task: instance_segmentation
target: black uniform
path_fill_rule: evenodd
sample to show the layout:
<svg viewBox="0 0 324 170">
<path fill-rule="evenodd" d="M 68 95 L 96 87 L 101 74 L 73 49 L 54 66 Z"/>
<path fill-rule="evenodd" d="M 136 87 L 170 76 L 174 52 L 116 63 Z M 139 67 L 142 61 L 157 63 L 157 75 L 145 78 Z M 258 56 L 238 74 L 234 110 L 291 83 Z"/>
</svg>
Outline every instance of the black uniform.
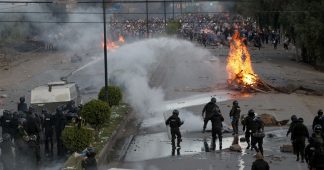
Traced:
<svg viewBox="0 0 324 170">
<path fill-rule="evenodd" d="M 1 121 L 2 131 L 2 135 L 8 133 L 6 134 L 10 134 L 11 128 L 11 124 L 12 118 L 10 112 L 6 111 L 4 111 L 4 115 L 0 118 L 1 119 L 0 123 Z"/>
<path fill-rule="evenodd" d="M 14 145 L 10 139 L 12 137 L 8 136 L 10 137 L 4 140 L 0 143 L 1 153 L 1 159 L 3 167 L 3 170 L 10 170 L 14 169 L 14 161 L 13 163 L 14 157 L 12 147 L 13 149 Z"/>
<path fill-rule="evenodd" d="M 219 148 L 221 151 L 222 147 L 222 123 L 224 120 L 223 116 L 219 113 L 214 113 L 211 118 L 212 124 L 212 139 L 211 150 L 215 150 L 216 146 L 216 139 L 218 136 L 219 140 Z"/>
<path fill-rule="evenodd" d="M 305 159 L 308 164 L 310 168 L 324 169 L 324 161 L 323 163 L 324 158 L 323 137 L 320 132 L 318 133 L 314 132 L 316 133 L 313 133 L 311 138 L 309 141 L 310 143 L 306 146 L 305 151 Z"/>
<path fill-rule="evenodd" d="M 269 170 L 270 168 L 268 163 L 262 159 L 257 159 L 259 160 L 254 161 L 252 165 L 252 169 L 250 170 Z"/>
<path fill-rule="evenodd" d="M 241 109 L 240 108 L 238 105 L 236 107 L 234 104 L 230 112 L 231 123 L 233 128 L 233 134 L 238 134 L 238 124 L 239 122 Z"/>
<path fill-rule="evenodd" d="M 252 138 L 251 142 L 252 148 L 254 148 L 257 152 L 261 152 L 262 156 L 263 154 L 263 138 L 265 137 L 264 132 L 264 125 L 261 119 L 257 117 L 253 120 L 252 131 Z M 258 146 L 255 145 L 258 144 Z"/>
<path fill-rule="evenodd" d="M 50 153 L 53 154 L 53 140 L 54 124 L 54 118 L 51 114 L 47 113 L 44 113 L 43 127 L 45 140 L 45 152 L 46 154 Z M 49 142 L 50 144 L 50 149 L 49 146 Z"/>
<path fill-rule="evenodd" d="M 18 102 L 17 110 L 23 112 L 28 112 L 28 107 L 26 103 L 22 102 L 20 102 L 19 104 Z"/>
<path fill-rule="evenodd" d="M 36 158 L 37 164 L 40 162 L 40 149 L 39 136 L 40 130 L 41 132 L 40 126 L 38 123 L 38 121 L 30 112 L 27 116 L 26 121 L 26 125 L 25 123 L 24 128 L 26 132 L 30 138 L 33 137 L 33 138 L 33 140 L 29 140 L 28 143 L 28 144 L 34 153 Z M 36 136 L 34 137 L 32 136 Z"/>
<path fill-rule="evenodd" d="M 319 115 L 315 116 L 315 117 L 313 121 L 312 127 L 313 131 L 315 126 L 316 125 L 318 124 L 322 126 L 323 129 L 324 127 L 323 128 L 324 123 L 323 125 L 324 121 L 324 116 L 322 115 Z"/>
<path fill-rule="evenodd" d="M 94 156 L 92 157 L 88 157 L 84 160 L 81 162 L 82 168 L 85 170 L 95 170 L 99 169 L 97 167 L 97 162 L 95 157 Z"/>
<path fill-rule="evenodd" d="M 180 147 L 180 142 L 182 141 L 181 136 L 180 130 L 179 128 L 183 123 L 178 116 L 178 115 L 173 114 L 173 115 L 168 118 L 165 123 L 170 126 L 171 131 L 171 135 L 172 149 L 175 149 L 176 145 L 175 147 L 175 140 L 177 137 L 177 146 Z"/>
<path fill-rule="evenodd" d="M 291 133 L 292 133 L 294 128 L 298 122 L 299 121 L 296 120 L 292 121 L 287 132 L 286 136 L 287 136 Z M 295 143 L 293 139 L 292 140 L 293 135 L 291 135 L 291 140 L 293 148 L 293 152 L 296 153 L 297 152 L 296 149 Z"/>
<path fill-rule="evenodd" d="M 55 120 L 55 130 L 56 136 L 57 148 L 57 152 L 58 156 L 62 156 L 64 153 L 64 149 L 63 144 L 61 138 L 62 131 L 64 130 L 66 123 L 66 119 L 63 114 L 62 111 L 58 111 L 57 113 L 56 111 Z"/>
<path fill-rule="evenodd" d="M 296 147 L 297 161 L 299 161 L 299 155 L 301 155 L 301 159 L 302 163 L 304 161 L 305 141 L 306 138 L 309 138 L 309 133 L 307 128 L 303 123 L 299 121 L 295 126 L 293 129 L 292 134 L 292 138 L 294 142 Z"/>
<path fill-rule="evenodd" d="M 251 120 L 252 122 L 255 117 L 253 116 L 248 116 L 244 118 L 242 122 L 243 127 L 243 131 L 245 131 L 245 138 L 248 145 L 247 149 L 249 149 L 251 145 L 250 146 L 251 139 L 250 141 L 252 134 L 252 132 L 250 128 L 252 127 L 248 126 L 249 123 L 250 125 Z"/>
<path fill-rule="evenodd" d="M 31 145 L 30 141 L 29 140 L 29 136 L 26 131 L 23 125 L 26 126 L 27 122 L 22 123 L 21 120 L 18 127 L 18 133 L 15 142 L 16 150 L 15 148 L 16 161 L 16 165 L 17 169 L 28 170 L 33 170 L 37 169 L 37 159 L 33 154 L 35 153 L 36 149 L 35 150 L 35 145 Z"/>
<path fill-rule="evenodd" d="M 208 102 L 210 103 L 207 103 L 204 107 L 202 111 L 202 116 L 205 113 L 204 119 L 203 132 L 205 131 L 208 121 L 212 119 L 211 118 L 215 112 L 220 113 L 220 109 L 219 108 L 216 104 L 217 103 L 212 102 Z"/>
</svg>

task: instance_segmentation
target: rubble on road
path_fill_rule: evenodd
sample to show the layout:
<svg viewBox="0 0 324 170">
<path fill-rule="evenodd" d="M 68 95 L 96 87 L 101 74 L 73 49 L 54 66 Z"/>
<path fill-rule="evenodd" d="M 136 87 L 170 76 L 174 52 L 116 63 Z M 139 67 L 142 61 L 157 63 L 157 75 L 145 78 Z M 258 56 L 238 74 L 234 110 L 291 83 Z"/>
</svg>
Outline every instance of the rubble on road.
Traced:
<svg viewBox="0 0 324 170">
<path fill-rule="evenodd" d="M 259 115 L 259 116 L 263 122 L 265 126 L 281 126 L 285 125 L 290 121 L 288 120 L 277 121 L 275 117 L 272 115 L 266 113 Z"/>
<path fill-rule="evenodd" d="M 9 96 L 5 94 L 1 94 L 3 95 L 0 95 L 0 98 L 7 98 Z"/>
<path fill-rule="evenodd" d="M 281 152 L 285 152 L 292 153 L 293 151 L 293 146 L 290 144 L 285 144 L 281 146 L 280 145 L 280 150 Z"/>
<path fill-rule="evenodd" d="M 237 135 L 235 135 L 231 146 L 230 145 L 230 150 L 233 151 L 237 152 L 241 152 L 242 150 L 241 146 L 239 144 L 239 136 Z"/>
</svg>

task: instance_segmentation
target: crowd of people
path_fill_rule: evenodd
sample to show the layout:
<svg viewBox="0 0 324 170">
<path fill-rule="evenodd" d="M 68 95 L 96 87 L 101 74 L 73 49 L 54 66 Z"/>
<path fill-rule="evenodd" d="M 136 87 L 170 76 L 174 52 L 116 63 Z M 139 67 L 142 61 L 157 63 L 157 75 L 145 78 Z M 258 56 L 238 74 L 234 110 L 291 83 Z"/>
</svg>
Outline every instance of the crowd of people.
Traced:
<svg viewBox="0 0 324 170">
<path fill-rule="evenodd" d="M 303 118 L 298 118 L 294 114 L 291 118 L 291 123 L 287 132 L 287 137 L 290 133 L 293 148 L 293 152 L 297 157 L 296 161 L 300 161 L 303 163 L 306 161 L 310 170 L 317 170 L 324 169 L 324 133 L 322 129 L 324 125 L 324 120 L 323 111 L 319 109 L 318 114 L 314 119 L 312 126 L 313 133 L 310 136 L 308 129 L 303 122 Z M 250 109 L 246 117 L 241 118 L 241 110 L 238 101 L 235 100 L 229 114 L 229 116 L 233 129 L 233 136 L 238 138 L 239 132 L 239 122 L 241 122 L 243 131 L 245 135 L 245 140 L 247 143 L 247 149 L 256 150 L 256 161 L 253 162 L 252 166 L 252 170 L 269 170 L 270 168 L 268 163 L 263 158 L 264 153 L 263 146 L 263 140 L 265 136 L 264 126 L 264 122 L 258 117 L 253 109 Z M 223 124 L 224 118 L 219 108 L 216 103 L 216 98 L 212 97 L 210 102 L 205 105 L 202 111 L 202 115 L 204 120 L 203 129 L 203 133 L 205 133 L 206 127 L 210 120 L 212 124 L 212 138 L 210 148 L 210 150 L 216 150 L 216 140 L 218 137 L 219 143 L 219 150 L 222 150 L 222 142 Z M 173 110 L 173 114 L 165 122 L 167 126 L 170 126 L 171 133 L 172 155 L 175 155 L 175 150 L 180 151 L 180 144 L 182 140 L 180 130 L 180 126 L 185 123 L 179 119 L 179 110 Z M 306 139 L 308 139 L 308 144 L 306 147 Z M 177 138 L 177 145 L 174 143 Z"/>
<path fill-rule="evenodd" d="M 243 17 L 240 15 L 229 13 L 217 13 L 213 14 L 189 14 L 178 16 L 174 18 L 170 17 L 166 18 L 166 24 L 164 17 L 149 17 L 148 26 L 145 19 L 133 19 L 117 17 L 112 17 L 110 20 L 110 27 L 109 31 L 112 35 L 112 39 L 118 38 L 113 35 L 122 35 L 129 40 L 136 40 L 148 37 L 146 36 L 152 37 L 161 35 L 165 32 L 167 24 L 171 21 L 175 21 L 179 22 L 181 26 L 178 31 L 178 35 L 183 38 L 191 41 L 196 40 L 204 46 L 213 46 L 228 45 L 228 41 L 232 36 L 236 30 L 239 30 L 241 36 L 245 38 L 247 43 L 250 45 L 260 49 L 263 46 L 267 44 L 272 44 L 274 49 L 277 49 L 278 45 L 283 41 L 283 47 L 287 50 L 292 40 L 288 38 L 288 35 L 284 35 L 278 30 L 270 27 L 264 28 L 259 28 L 256 21 L 249 17 Z M 147 25 L 149 31 L 147 36 Z"/>
<path fill-rule="evenodd" d="M 64 146 L 62 140 L 62 133 L 65 127 L 70 123 L 77 124 L 81 123 L 80 114 L 81 107 L 76 107 L 73 100 L 67 103 L 66 105 L 58 106 L 55 113 L 51 113 L 44 108 L 38 113 L 36 108 L 32 106 L 28 107 L 25 102 L 25 98 L 21 96 L 16 112 L 11 112 L 5 109 L 0 119 L 0 124 L 2 128 L 2 140 L 0 144 L 1 152 L 1 160 L 4 170 L 20 169 L 18 170 L 27 169 L 36 170 L 34 169 L 39 169 L 42 157 L 41 146 L 44 146 L 45 158 L 52 159 L 54 158 L 54 144 L 56 144 L 57 158 L 61 158 L 65 156 L 68 150 Z"/>
</svg>

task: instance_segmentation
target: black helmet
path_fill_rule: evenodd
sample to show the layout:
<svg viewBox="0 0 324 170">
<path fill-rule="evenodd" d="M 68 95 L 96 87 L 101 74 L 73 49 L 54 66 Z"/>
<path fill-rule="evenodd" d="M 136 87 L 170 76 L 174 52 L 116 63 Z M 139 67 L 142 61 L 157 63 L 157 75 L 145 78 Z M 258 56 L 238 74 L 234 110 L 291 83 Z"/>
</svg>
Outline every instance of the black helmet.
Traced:
<svg viewBox="0 0 324 170">
<path fill-rule="evenodd" d="M 212 97 L 211 100 L 212 103 L 216 103 L 216 101 L 217 101 L 215 97 Z"/>
<path fill-rule="evenodd" d="M 19 125 L 23 125 L 22 126 L 26 123 L 26 119 L 24 118 L 19 118 Z"/>
<path fill-rule="evenodd" d="M 89 157 L 94 157 L 96 154 L 96 149 L 93 147 L 88 147 L 86 152 L 86 156 Z"/>
<path fill-rule="evenodd" d="M 19 99 L 21 103 L 24 103 L 25 101 L 25 97 L 20 97 L 20 99 Z"/>
<path fill-rule="evenodd" d="M 43 113 L 41 114 L 45 114 L 49 112 L 45 109 L 47 108 L 43 108 L 41 112 Z"/>
<path fill-rule="evenodd" d="M 58 106 L 56 109 L 56 113 L 60 114 L 61 112 L 62 114 L 63 110 L 61 106 Z"/>
<path fill-rule="evenodd" d="M 318 124 L 314 126 L 314 131 L 317 132 L 321 132 L 322 130 L 322 126 Z"/>
<path fill-rule="evenodd" d="M 174 109 L 172 113 L 174 114 L 172 115 L 179 115 L 179 111 L 176 109 L 175 110 Z"/>
<path fill-rule="evenodd" d="M 8 110 L 4 110 L 3 112 L 3 116 L 9 116 L 10 115 L 10 111 Z"/>
<path fill-rule="evenodd" d="M 250 109 L 248 112 L 248 116 L 255 116 L 255 113 L 253 109 Z"/>
<path fill-rule="evenodd" d="M 234 106 L 237 106 L 238 105 L 238 101 L 236 100 L 234 100 L 233 103 Z"/>
<path fill-rule="evenodd" d="M 31 114 L 34 113 L 35 109 L 33 106 L 29 106 L 28 112 Z"/>
<path fill-rule="evenodd" d="M 303 123 L 304 121 L 304 119 L 302 118 L 298 118 L 298 122 L 299 122 Z"/>
<path fill-rule="evenodd" d="M 7 141 L 11 139 L 11 138 L 10 134 L 6 133 L 5 132 L 2 136 L 3 141 Z"/>
<path fill-rule="evenodd" d="M 318 110 L 318 115 L 321 115 L 319 116 L 323 115 L 323 110 L 321 109 Z"/>
<path fill-rule="evenodd" d="M 296 115 L 292 115 L 291 117 L 291 121 L 294 122 L 298 120 L 297 116 Z"/>
</svg>

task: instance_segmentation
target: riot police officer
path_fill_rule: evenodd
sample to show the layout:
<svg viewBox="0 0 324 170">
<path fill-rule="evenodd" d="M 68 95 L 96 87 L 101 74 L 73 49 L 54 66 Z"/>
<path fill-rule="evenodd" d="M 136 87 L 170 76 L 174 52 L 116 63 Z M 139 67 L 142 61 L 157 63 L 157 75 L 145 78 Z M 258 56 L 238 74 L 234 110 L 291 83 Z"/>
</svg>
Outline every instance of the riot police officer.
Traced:
<svg viewBox="0 0 324 170">
<path fill-rule="evenodd" d="M 8 133 L 6 134 L 10 134 L 11 128 L 11 123 L 12 119 L 10 111 L 6 110 L 3 111 L 3 117 L 2 115 L 1 119 L 0 123 L 1 121 L 2 131 L 2 135 Z"/>
<path fill-rule="evenodd" d="M 20 97 L 20 104 L 19 102 L 17 107 L 18 113 L 19 111 L 23 112 L 27 112 L 28 110 L 27 104 L 25 102 L 25 97 Z"/>
<path fill-rule="evenodd" d="M 238 104 L 238 101 L 234 100 L 236 101 L 233 101 L 233 105 L 229 115 L 230 115 L 230 118 L 233 129 L 233 135 L 237 135 L 238 133 L 238 126 L 240 115 L 241 110 Z"/>
<path fill-rule="evenodd" d="M 61 137 L 62 131 L 64 130 L 66 123 L 66 119 L 63 113 L 62 107 L 58 107 L 56 110 L 55 119 L 55 125 L 54 123 L 56 137 L 57 147 L 57 155 L 59 156 L 63 156 L 64 152 L 64 149 Z"/>
<path fill-rule="evenodd" d="M 44 109 L 43 108 L 42 113 L 44 117 L 43 123 L 42 127 L 44 131 L 45 145 L 45 153 L 48 157 L 49 153 L 52 157 L 53 155 L 53 141 L 54 123 L 54 118 L 51 114 L 47 112 L 48 111 Z M 50 147 L 49 149 L 49 145 L 50 143 Z"/>
<path fill-rule="evenodd" d="M 323 129 L 324 121 L 323 110 L 321 109 L 317 111 L 319 112 L 317 114 L 319 115 L 315 116 L 315 117 L 313 121 L 312 128 L 314 130 L 315 125 L 321 125 Z"/>
<path fill-rule="evenodd" d="M 2 141 L 0 142 L 1 154 L 1 159 L 3 167 L 3 170 L 10 170 L 14 169 L 14 164 L 13 159 L 14 161 L 14 156 L 12 148 L 14 147 L 14 144 L 12 143 L 10 134 L 6 133 L 2 135 Z"/>
<path fill-rule="evenodd" d="M 208 121 L 212 119 L 211 118 L 215 110 L 217 110 L 220 114 L 220 110 L 219 108 L 216 104 L 216 98 L 214 97 L 212 97 L 210 102 L 207 103 L 204 107 L 202 111 L 202 116 L 204 120 L 203 130 L 203 134 L 205 132 Z"/>
<path fill-rule="evenodd" d="M 28 144 L 35 154 L 36 159 L 36 163 L 39 164 L 40 162 L 41 157 L 40 156 L 40 141 L 39 136 L 40 131 L 41 131 L 39 122 L 35 117 L 33 114 L 34 109 L 30 107 L 26 119 L 26 123 L 24 124 L 24 128 L 30 139 L 32 139 L 33 140 L 28 140 Z"/>
<path fill-rule="evenodd" d="M 292 138 L 295 143 L 296 149 L 297 158 L 296 161 L 299 161 L 299 155 L 301 156 L 301 160 L 302 164 L 304 162 L 305 148 L 305 140 L 306 138 L 309 139 L 309 133 L 307 128 L 303 123 L 303 118 L 298 118 L 298 122 L 293 129 L 292 134 Z"/>
<path fill-rule="evenodd" d="M 97 162 L 95 157 L 96 153 L 95 148 L 91 147 L 87 148 L 85 156 L 87 156 L 82 160 L 81 164 L 83 169 L 86 170 L 95 170 L 99 169 L 97 167 Z"/>
<path fill-rule="evenodd" d="M 222 123 L 224 120 L 223 116 L 219 113 L 220 112 L 215 111 L 212 116 L 211 118 L 212 124 L 212 137 L 211 150 L 215 150 L 216 148 L 216 139 L 218 136 L 219 142 L 219 149 L 222 150 Z"/>
<path fill-rule="evenodd" d="M 289 134 L 293 132 L 292 131 L 295 126 L 298 122 L 298 119 L 296 115 L 292 115 L 291 118 L 291 122 L 288 130 L 286 136 L 288 137 Z M 293 135 L 291 135 L 291 140 L 293 148 L 293 152 L 296 153 L 295 147 L 296 148 L 294 140 L 292 138 Z"/>
<path fill-rule="evenodd" d="M 252 132 L 251 144 L 252 148 L 254 148 L 256 152 L 261 152 L 262 156 L 263 154 L 263 138 L 265 137 L 264 130 L 264 124 L 262 120 L 258 117 L 257 117 L 251 122 L 250 122 L 251 124 L 246 125 L 252 127 L 250 128 Z M 258 146 L 255 145 L 259 144 L 258 145 Z"/>
<path fill-rule="evenodd" d="M 242 129 L 244 133 L 245 131 L 245 138 L 248 145 L 247 148 L 248 150 L 251 146 L 250 141 L 252 140 L 250 140 L 252 133 L 252 132 L 250 128 L 252 127 L 247 125 L 251 123 L 249 122 L 252 122 L 255 117 L 255 114 L 253 109 L 250 109 L 248 112 L 248 116 L 243 119 L 242 121 L 243 129 Z"/>
<path fill-rule="evenodd" d="M 324 161 L 323 163 L 324 157 L 324 150 L 323 145 L 324 143 L 322 133 L 322 127 L 319 125 L 315 125 L 314 128 L 314 132 L 311 137 L 308 144 L 305 149 L 305 159 L 308 164 L 310 169 L 314 168 L 317 169 L 324 169 Z"/>
<path fill-rule="evenodd" d="M 263 159 L 263 155 L 261 153 L 257 153 L 256 156 L 256 161 L 253 162 L 251 170 L 269 170 L 270 168 L 269 164 Z"/>
<path fill-rule="evenodd" d="M 19 116 L 17 112 L 14 112 L 12 115 L 12 119 L 10 125 L 10 134 L 12 139 L 16 140 L 16 139 L 18 132 L 19 119 L 18 115 Z"/>
<path fill-rule="evenodd" d="M 69 124 L 70 123 L 74 120 L 72 119 L 76 119 L 78 117 L 77 113 L 78 115 L 78 107 L 75 106 L 75 102 L 72 100 L 70 101 L 69 101 L 64 109 L 66 120 Z"/>
<path fill-rule="evenodd" d="M 176 138 L 177 140 L 177 147 L 180 148 L 180 142 L 182 141 L 181 137 L 181 133 L 179 128 L 184 122 L 180 120 L 179 115 L 179 111 L 177 110 L 173 110 L 172 114 L 165 122 L 166 125 L 169 126 L 170 126 L 171 137 L 172 149 L 172 154 L 173 156 L 176 148 L 175 141 Z"/>
</svg>

